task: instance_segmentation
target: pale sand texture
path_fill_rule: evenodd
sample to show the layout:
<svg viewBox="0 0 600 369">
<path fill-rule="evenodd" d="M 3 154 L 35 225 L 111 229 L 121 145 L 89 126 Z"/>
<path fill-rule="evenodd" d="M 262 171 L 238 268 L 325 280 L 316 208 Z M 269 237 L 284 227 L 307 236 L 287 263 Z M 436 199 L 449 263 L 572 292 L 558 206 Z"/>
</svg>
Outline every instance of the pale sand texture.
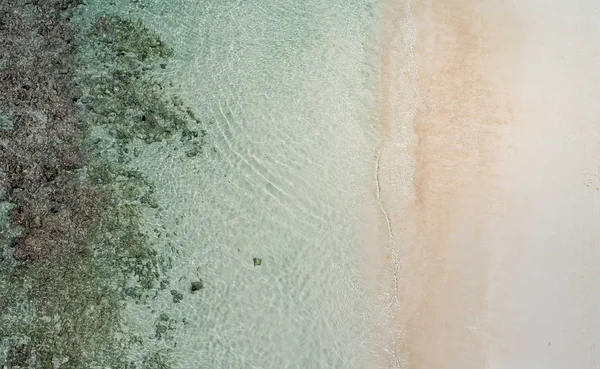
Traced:
<svg viewBox="0 0 600 369">
<path fill-rule="evenodd" d="M 408 5 L 398 0 L 389 0 L 384 12 L 381 40 L 382 60 L 381 128 L 385 142 L 379 153 L 378 179 L 382 224 L 380 241 L 386 266 L 379 269 L 395 276 L 379 279 L 381 290 L 386 290 L 391 344 L 378 358 L 380 367 L 415 369 L 522 368 L 600 368 L 600 289 L 594 285 L 600 283 L 600 97 L 597 87 L 600 83 L 600 23 L 595 5 L 579 0 L 558 5 L 530 0 L 514 2 L 495 0 L 420 0 Z"/>
</svg>

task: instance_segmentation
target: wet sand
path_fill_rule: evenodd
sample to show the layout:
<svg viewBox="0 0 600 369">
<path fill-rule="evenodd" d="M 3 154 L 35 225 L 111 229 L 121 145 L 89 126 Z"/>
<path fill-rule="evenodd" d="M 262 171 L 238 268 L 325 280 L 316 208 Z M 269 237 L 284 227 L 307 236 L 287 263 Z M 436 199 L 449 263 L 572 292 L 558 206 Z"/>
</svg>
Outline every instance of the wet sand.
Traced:
<svg viewBox="0 0 600 369">
<path fill-rule="evenodd" d="M 493 368 L 592 368 L 600 357 L 594 336 L 600 322 L 599 299 L 592 285 L 600 273 L 595 271 L 600 225 L 600 180 L 597 161 L 600 150 L 600 125 L 595 120 L 600 110 L 596 106 L 600 73 L 593 68 L 600 48 L 598 28 L 593 25 L 594 6 L 581 1 L 560 7 L 523 1 L 514 4 L 498 1 L 416 1 L 410 6 L 388 0 L 380 39 L 382 53 L 381 130 L 385 141 L 378 158 L 378 195 L 382 224 L 379 242 L 388 278 L 378 278 L 380 289 L 389 291 L 386 314 L 392 324 L 389 351 L 381 356 L 380 366 L 388 368 L 442 369 Z"/>
</svg>

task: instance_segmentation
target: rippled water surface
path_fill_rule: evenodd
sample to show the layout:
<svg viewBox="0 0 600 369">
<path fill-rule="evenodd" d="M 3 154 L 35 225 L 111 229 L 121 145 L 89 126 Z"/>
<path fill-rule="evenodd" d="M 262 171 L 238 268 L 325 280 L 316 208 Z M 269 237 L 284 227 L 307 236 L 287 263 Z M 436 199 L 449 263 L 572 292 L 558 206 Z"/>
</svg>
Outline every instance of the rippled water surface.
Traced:
<svg viewBox="0 0 600 369">
<path fill-rule="evenodd" d="M 147 217 L 147 228 L 152 237 L 165 241 L 164 251 L 173 261 L 166 278 L 173 293 L 161 293 L 144 303 L 129 303 L 126 308 L 126 328 L 154 338 L 143 344 L 142 351 L 167 350 L 175 368 L 366 368 L 370 346 L 369 322 L 371 315 L 361 272 L 363 253 L 360 242 L 362 201 L 372 190 L 370 177 L 375 139 L 371 116 L 373 104 L 370 58 L 373 58 L 375 10 L 370 1 L 320 0 L 227 1 L 191 0 L 116 1 L 89 0 L 81 19 L 85 21 L 104 13 L 115 13 L 140 19 L 174 49 L 173 61 L 154 73 L 172 87 L 164 90 L 179 95 L 203 124 L 204 144 L 200 152 L 188 155 L 173 142 L 139 146 L 140 154 L 131 164 L 154 182 L 161 210 L 158 217 Z M 190 283 L 202 279 L 205 288 L 191 294 Z M 254 266 L 253 258 L 262 258 L 261 266 Z M 143 352 L 134 352 L 131 360 L 142 357 Z"/>
</svg>

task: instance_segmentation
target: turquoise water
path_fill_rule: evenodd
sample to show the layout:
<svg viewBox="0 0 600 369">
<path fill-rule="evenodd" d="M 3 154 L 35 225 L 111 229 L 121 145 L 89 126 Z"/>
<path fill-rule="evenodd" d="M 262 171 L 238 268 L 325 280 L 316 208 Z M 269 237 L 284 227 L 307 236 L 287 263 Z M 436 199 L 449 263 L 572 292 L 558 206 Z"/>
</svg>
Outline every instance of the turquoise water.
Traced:
<svg viewBox="0 0 600 369">
<path fill-rule="evenodd" d="M 153 351 L 168 357 L 173 368 L 367 368 L 372 344 L 370 331 L 373 312 L 368 301 L 361 261 L 366 256 L 362 244 L 364 199 L 372 194 L 373 149 L 378 138 L 373 127 L 373 67 L 376 12 L 372 1 L 335 0 L 331 1 L 201 1 L 197 0 L 116 2 L 88 0 L 81 21 L 109 12 L 140 19 L 174 50 L 173 61 L 153 73 L 166 84 L 165 94 L 177 94 L 204 124 L 204 144 L 201 151 L 188 156 L 176 139 L 136 146 L 139 155 L 128 164 L 141 172 L 154 184 L 160 211 L 146 213 L 145 226 L 153 241 L 165 241 L 159 251 L 172 260 L 164 278 L 170 286 L 143 303 L 130 301 L 124 309 L 124 330 L 145 337 L 129 354 L 131 361 L 139 361 Z M 191 282 L 201 279 L 205 288 L 192 294 L 189 288 Z M 254 266 L 253 258 L 262 258 L 262 265 Z"/>
</svg>

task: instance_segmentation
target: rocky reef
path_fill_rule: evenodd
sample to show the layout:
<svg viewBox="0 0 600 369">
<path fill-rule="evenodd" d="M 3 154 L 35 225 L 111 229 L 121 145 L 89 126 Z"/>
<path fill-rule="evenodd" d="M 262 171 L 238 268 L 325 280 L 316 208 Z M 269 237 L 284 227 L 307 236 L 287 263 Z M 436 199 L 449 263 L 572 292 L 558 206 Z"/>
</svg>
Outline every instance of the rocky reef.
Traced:
<svg viewBox="0 0 600 369">
<path fill-rule="evenodd" d="M 130 332 L 121 332 L 121 310 L 126 300 L 142 302 L 160 293 L 169 293 L 164 275 L 171 262 L 150 239 L 143 225 L 143 213 L 161 211 L 153 184 L 128 163 L 140 154 L 140 148 L 167 140 L 176 140 L 189 158 L 202 151 L 206 134 L 199 119 L 153 75 L 153 71 L 166 68 L 173 51 L 139 21 L 109 14 L 99 15 L 91 24 L 75 26 L 71 20 L 80 5 L 80 0 L 0 0 L 0 363 L 12 368 L 168 368 L 168 357 L 163 351 L 148 352 L 137 362 L 128 361 L 127 351 L 147 338 Z M 160 323 L 154 339 L 165 339 L 175 323 Z"/>
<path fill-rule="evenodd" d="M 0 66 L 0 114 L 3 122 L 0 133 L 0 168 L 2 172 L 1 185 L 5 192 L 5 200 L 15 205 L 12 214 L 14 231 L 3 231 L 3 241 L 13 247 L 13 255 L 21 261 L 40 259 L 48 260 L 65 257 L 73 252 L 71 248 L 93 223 L 96 203 L 94 192 L 82 186 L 76 178 L 76 172 L 85 162 L 80 150 L 83 134 L 82 124 L 78 121 L 73 103 L 78 97 L 78 92 L 71 80 L 74 54 L 73 31 L 64 17 L 68 17 L 68 11 L 79 3 L 74 0 L 36 1 L 1 0 L 0 5 Z"/>
</svg>

